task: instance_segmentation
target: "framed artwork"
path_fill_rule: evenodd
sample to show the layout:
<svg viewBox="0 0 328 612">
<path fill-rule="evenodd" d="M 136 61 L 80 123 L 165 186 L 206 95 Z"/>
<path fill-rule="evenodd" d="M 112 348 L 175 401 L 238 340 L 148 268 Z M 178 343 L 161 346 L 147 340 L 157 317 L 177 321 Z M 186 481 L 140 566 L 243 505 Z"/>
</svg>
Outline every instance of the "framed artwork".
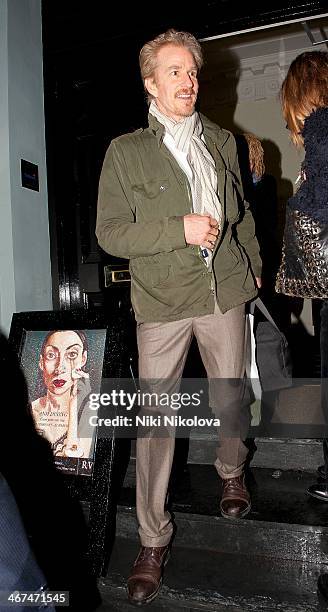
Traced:
<svg viewBox="0 0 328 612">
<path fill-rule="evenodd" d="M 20 351 L 20 363 L 26 379 L 34 423 L 38 433 L 47 439 L 51 446 L 56 466 L 68 474 L 91 476 L 93 470 L 96 441 L 96 429 L 88 425 L 88 399 L 91 392 L 100 393 L 107 329 L 103 328 L 97 329 L 90 326 L 83 329 L 53 329 L 49 326 L 44 329 L 23 329 Z"/>
<path fill-rule="evenodd" d="M 53 459 L 72 496 L 80 501 L 89 527 L 88 549 L 86 553 L 93 573 L 99 575 L 104 573 L 108 560 L 108 544 L 112 539 L 115 526 L 115 501 L 117 497 L 117 473 L 119 462 L 119 444 L 115 438 L 114 427 L 106 430 L 106 436 L 98 436 L 98 427 L 90 426 L 90 394 L 100 394 L 104 380 L 112 379 L 119 380 L 126 375 L 128 359 L 126 344 L 124 319 L 118 314 L 110 324 L 101 312 L 95 311 L 91 312 L 82 309 L 67 311 L 47 311 L 14 313 L 12 320 L 9 341 L 16 354 L 25 378 L 32 415 L 37 432 L 48 441 L 53 455 Z"/>
</svg>

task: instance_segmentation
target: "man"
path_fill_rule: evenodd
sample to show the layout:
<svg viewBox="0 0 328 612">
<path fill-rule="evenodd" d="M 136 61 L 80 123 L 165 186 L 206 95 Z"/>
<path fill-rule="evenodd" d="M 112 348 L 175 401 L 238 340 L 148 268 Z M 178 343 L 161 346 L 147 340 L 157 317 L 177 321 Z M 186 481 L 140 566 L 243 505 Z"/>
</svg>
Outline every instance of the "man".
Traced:
<svg viewBox="0 0 328 612">
<path fill-rule="evenodd" d="M 141 73 L 150 104 L 149 127 L 117 138 L 111 144 L 106 155 L 100 181 L 96 235 L 102 248 L 116 256 L 130 259 L 132 302 L 136 318 L 140 378 L 144 380 L 165 380 L 172 391 L 178 388 L 192 336 L 196 336 L 208 379 L 243 379 L 245 367 L 244 350 L 245 326 L 244 304 L 257 295 L 255 278 L 259 277 L 261 268 L 252 216 L 242 199 L 235 143 L 232 135 L 196 112 L 195 107 L 198 90 L 198 73 L 202 64 L 202 52 L 199 44 L 192 34 L 170 30 L 144 45 L 140 53 Z M 128 581 L 128 594 L 131 602 L 141 605 L 152 601 L 159 590 L 173 532 L 171 516 L 164 508 L 174 449 L 174 436 L 160 437 L 148 435 L 137 439 L 137 510 L 141 548 Z M 222 438 L 215 466 L 224 483 L 220 508 L 224 516 L 242 517 L 250 510 L 250 501 L 243 474 L 247 450 L 240 437 Z M 210 393 L 211 406 L 218 411 L 225 398 Z"/>
</svg>

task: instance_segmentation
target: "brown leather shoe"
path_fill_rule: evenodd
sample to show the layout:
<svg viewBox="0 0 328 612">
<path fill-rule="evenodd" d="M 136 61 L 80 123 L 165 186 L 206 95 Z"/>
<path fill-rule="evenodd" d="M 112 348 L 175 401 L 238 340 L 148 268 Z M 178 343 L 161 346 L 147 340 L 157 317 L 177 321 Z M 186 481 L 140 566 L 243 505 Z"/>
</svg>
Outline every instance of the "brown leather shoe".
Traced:
<svg viewBox="0 0 328 612">
<path fill-rule="evenodd" d="M 169 557 L 169 545 L 162 547 L 141 547 L 135 562 L 130 576 L 128 579 L 128 597 L 130 602 L 137 605 L 143 605 L 151 602 L 157 595 L 162 583 L 163 569 L 167 562 Z"/>
<path fill-rule="evenodd" d="M 244 475 L 243 474 L 237 477 L 223 480 L 223 491 L 220 506 L 221 514 L 227 518 L 240 518 L 248 514 L 251 508 L 250 496 L 245 485 Z"/>
</svg>

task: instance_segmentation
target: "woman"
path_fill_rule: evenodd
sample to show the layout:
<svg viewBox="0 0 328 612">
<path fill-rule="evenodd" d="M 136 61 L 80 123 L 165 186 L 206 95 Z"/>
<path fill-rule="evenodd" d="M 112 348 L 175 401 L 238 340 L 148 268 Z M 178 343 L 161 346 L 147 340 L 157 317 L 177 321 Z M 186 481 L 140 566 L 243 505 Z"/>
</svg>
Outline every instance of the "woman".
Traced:
<svg viewBox="0 0 328 612">
<path fill-rule="evenodd" d="M 32 402 L 32 411 L 37 430 L 48 439 L 56 456 L 77 457 L 90 457 L 91 438 L 86 429 L 82 424 L 83 402 L 88 396 L 90 391 L 89 376 L 83 369 L 87 361 L 88 350 L 86 336 L 82 331 L 72 330 L 56 330 L 48 333 L 43 342 L 39 362 L 39 367 L 42 373 L 46 394 Z"/>
<path fill-rule="evenodd" d="M 280 323 L 280 300 L 274 289 L 277 271 L 279 267 L 281 252 L 278 242 L 277 228 L 278 224 L 277 211 L 277 192 L 275 178 L 266 172 L 264 160 L 264 151 L 261 140 L 251 133 L 246 133 L 236 136 L 237 149 L 245 198 L 249 203 L 254 218 L 256 236 L 259 243 L 262 262 L 262 275 L 261 298 L 274 316 Z"/>
<path fill-rule="evenodd" d="M 323 411 L 327 422 L 328 408 L 327 379 L 328 375 L 328 51 L 313 51 L 300 54 L 291 64 L 281 90 L 282 110 L 293 142 L 297 147 L 304 146 L 305 154 L 298 180 L 299 186 L 297 191 L 289 200 L 287 205 L 282 262 L 277 276 L 276 290 L 287 295 L 310 298 L 319 298 L 322 302 L 320 313 L 321 392 Z M 310 486 L 307 493 L 317 498 L 328 501 L 328 440 L 324 438 L 323 445 L 325 465 L 318 468 L 319 475 L 327 479 L 327 481 Z"/>
</svg>

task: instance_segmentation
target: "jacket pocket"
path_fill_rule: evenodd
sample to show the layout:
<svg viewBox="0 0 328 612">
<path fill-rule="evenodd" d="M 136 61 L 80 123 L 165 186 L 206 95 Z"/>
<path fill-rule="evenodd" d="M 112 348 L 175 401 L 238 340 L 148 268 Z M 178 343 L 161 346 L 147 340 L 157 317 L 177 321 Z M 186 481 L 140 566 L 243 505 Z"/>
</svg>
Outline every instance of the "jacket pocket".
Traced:
<svg viewBox="0 0 328 612">
<path fill-rule="evenodd" d="M 132 188 L 137 197 L 147 199 L 152 199 L 157 198 L 163 195 L 165 191 L 169 190 L 169 180 L 166 178 L 160 178 L 158 179 L 154 179 L 147 181 L 141 184 L 135 185 Z"/>
<path fill-rule="evenodd" d="M 158 287 L 158 288 L 163 287 L 169 285 L 172 277 L 171 270 L 171 266 L 150 266 L 147 271 L 149 275 L 150 281 L 151 286 L 155 288 Z"/>
<path fill-rule="evenodd" d="M 174 277 L 171 265 L 161 264 L 152 264 L 148 262 L 139 263 L 130 261 L 130 267 L 131 275 L 134 281 L 141 285 L 145 289 L 165 287 L 169 287 Z"/>
<path fill-rule="evenodd" d="M 229 244 L 219 254 L 217 261 L 215 259 L 215 270 L 217 270 L 218 278 L 221 281 L 225 279 L 240 273 L 240 270 L 245 267 L 245 263 L 241 252 L 237 245 Z"/>
<path fill-rule="evenodd" d="M 141 184 L 135 185 L 132 187 L 134 194 L 136 217 L 136 221 L 139 222 L 150 221 L 159 219 L 169 215 L 169 210 L 171 197 L 169 179 L 152 179 Z"/>
</svg>

